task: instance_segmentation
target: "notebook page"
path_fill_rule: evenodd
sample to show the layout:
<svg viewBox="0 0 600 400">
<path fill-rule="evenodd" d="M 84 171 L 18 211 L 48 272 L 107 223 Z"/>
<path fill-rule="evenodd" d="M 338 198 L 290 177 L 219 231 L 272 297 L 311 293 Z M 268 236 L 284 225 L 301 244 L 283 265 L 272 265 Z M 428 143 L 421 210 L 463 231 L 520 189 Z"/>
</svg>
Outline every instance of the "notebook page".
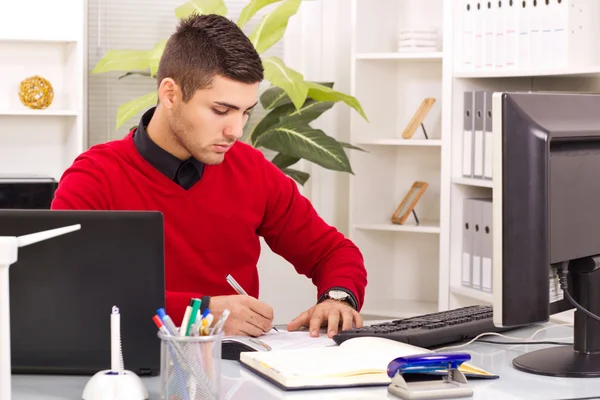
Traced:
<svg viewBox="0 0 600 400">
<path fill-rule="evenodd" d="M 327 376 L 332 377 L 349 376 L 367 374 L 386 374 L 387 367 L 390 361 L 397 357 L 423 353 L 419 351 L 415 351 L 416 347 L 399 345 L 395 342 L 379 342 L 378 338 L 372 341 L 366 340 L 352 343 L 352 346 L 346 345 L 355 340 L 353 339 L 343 343 L 342 346 L 265 352 L 250 355 L 254 358 L 274 369 L 280 371 L 284 374 L 309 377 L 322 377 Z"/>
<path fill-rule="evenodd" d="M 308 331 L 294 331 L 292 332 L 281 330 L 279 332 L 273 331 L 257 338 L 271 347 L 273 351 L 315 348 L 321 348 L 329 346 L 338 346 L 332 339 L 328 338 L 326 334 L 320 334 L 319 337 L 311 337 Z"/>
</svg>

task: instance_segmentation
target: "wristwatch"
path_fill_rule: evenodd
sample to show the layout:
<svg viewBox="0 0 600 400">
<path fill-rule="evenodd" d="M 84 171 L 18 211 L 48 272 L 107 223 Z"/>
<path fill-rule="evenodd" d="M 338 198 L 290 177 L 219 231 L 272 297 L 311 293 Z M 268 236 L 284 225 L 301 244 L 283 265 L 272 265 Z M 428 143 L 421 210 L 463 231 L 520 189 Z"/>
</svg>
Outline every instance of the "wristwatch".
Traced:
<svg viewBox="0 0 600 400">
<path fill-rule="evenodd" d="M 347 292 L 343 290 L 331 289 L 323 294 L 321 301 L 325 300 L 326 299 L 331 299 L 337 301 L 345 302 L 355 309 L 356 309 L 352 298 L 350 294 Z"/>
</svg>

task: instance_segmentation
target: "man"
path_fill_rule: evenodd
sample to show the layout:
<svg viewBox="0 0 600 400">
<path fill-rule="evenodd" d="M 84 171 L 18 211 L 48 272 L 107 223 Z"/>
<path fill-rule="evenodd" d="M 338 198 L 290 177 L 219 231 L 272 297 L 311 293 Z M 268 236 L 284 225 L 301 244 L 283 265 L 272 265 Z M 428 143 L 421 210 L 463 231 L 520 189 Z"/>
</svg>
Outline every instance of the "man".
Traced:
<svg viewBox="0 0 600 400">
<path fill-rule="evenodd" d="M 315 283 L 318 293 L 318 302 L 289 323 L 288 331 L 308 326 L 312 336 L 318 336 L 320 327 L 326 326 L 329 336 L 336 334 L 340 326 L 344 329 L 362 325 L 360 311 L 367 281 L 361 253 L 350 241 L 319 217 L 308 200 L 299 194 L 296 184 L 265 158 L 261 152 L 237 140 L 241 137 L 250 112 L 257 103 L 259 85 L 263 78 L 262 62 L 250 41 L 234 23 L 217 15 L 192 16 L 182 22 L 168 41 L 157 71 L 158 105 L 145 113 L 138 126 L 123 139 L 94 146 L 78 157 L 62 176 L 52 204 L 52 209 L 158 210 L 164 214 L 165 233 L 166 309 L 178 324 L 191 297 L 201 297 L 203 308 L 208 307 L 217 317 L 225 308 L 231 312 L 225 328 L 225 334 L 258 336 L 272 329 L 273 308 L 258 300 L 259 287 L 257 266 L 260 250 L 259 236 L 263 236 L 271 249 L 293 264 L 298 273 L 305 275 Z M 239 295 L 225 282 L 228 274 L 232 275 L 250 296 Z"/>
</svg>

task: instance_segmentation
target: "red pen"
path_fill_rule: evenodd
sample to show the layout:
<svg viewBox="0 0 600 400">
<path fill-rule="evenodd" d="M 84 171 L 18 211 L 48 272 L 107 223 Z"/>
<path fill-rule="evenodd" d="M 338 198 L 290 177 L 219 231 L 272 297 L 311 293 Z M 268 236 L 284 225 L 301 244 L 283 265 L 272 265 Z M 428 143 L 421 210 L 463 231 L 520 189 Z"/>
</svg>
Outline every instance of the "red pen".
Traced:
<svg viewBox="0 0 600 400">
<path fill-rule="evenodd" d="M 158 315 L 153 316 L 153 320 L 156 325 L 161 332 L 165 335 L 170 336 L 170 334 L 163 322 Z"/>
</svg>

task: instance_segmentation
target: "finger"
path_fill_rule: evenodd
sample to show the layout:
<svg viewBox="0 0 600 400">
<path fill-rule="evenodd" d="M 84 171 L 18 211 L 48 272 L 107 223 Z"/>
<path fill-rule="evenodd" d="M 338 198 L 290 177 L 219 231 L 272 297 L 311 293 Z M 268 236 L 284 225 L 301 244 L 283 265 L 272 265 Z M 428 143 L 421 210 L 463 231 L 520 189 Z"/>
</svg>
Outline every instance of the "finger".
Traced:
<svg viewBox="0 0 600 400">
<path fill-rule="evenodd" d="M 329 311 L 328 320 L 328 328 L 327 326 L 328 337 L 332 337 L 338 333 L 339 324 L 340 322 L 340 312 L 336 309 Z"/>
<path fill-rule="evenodd" d="M 239 329 L 242 334 L 247 336 L 256 337 L 260 336 L 265 332 L 259 328 L 250 323 L 245 323 Z"/>
<path fill-rule="evenodd" d="M 310 335 L 314 337 L 318 337 L 320 328 L 322 325 L 326 316 L 323 310 L 321 309 L 317 309 L 313 314 L 310 320 L 309 325 Z"/>
<path fill-rule="evenodd" d="M 274 316 L 273 308 L 269 305 L 261 301 L 247 295 L 248 304 L 249 308 L 256 313 L 267 319 L 273 322 Z"/>
<path fill-rule="evenodd" d="M 354 323 L 356 328 L 360 328 L 363 327 L 363 318 L 361 314 L 359 312 L 355 311 L 353 312 L 354 316 Z"/>
<path fill-rule="evenodd" d="M 345 309 L 342 313 L 343 322 L 342 323 L 342 330 L 347 330 L 352 328 L 353 324 L 354 316 L 354 311 L 348 308 L 349 309 Z"/>
<path fill-rule="evenodd" d="M 263 333 L 270 331 L 272 325 L 272 321 L 257 313 L 250 309 L 247 309 L 247 316 L 246 321 L 250 324 L 261 330 Z"/>
<path fill-rule="evenodd" d="M 299 315 L 290 322 L 287 326 L 287 330 L 290 331 L 295 331 L 302 327 L 308 327 L 309 321 L 309 315 L 308 311 L 305 311 Z"/>
</svg>

